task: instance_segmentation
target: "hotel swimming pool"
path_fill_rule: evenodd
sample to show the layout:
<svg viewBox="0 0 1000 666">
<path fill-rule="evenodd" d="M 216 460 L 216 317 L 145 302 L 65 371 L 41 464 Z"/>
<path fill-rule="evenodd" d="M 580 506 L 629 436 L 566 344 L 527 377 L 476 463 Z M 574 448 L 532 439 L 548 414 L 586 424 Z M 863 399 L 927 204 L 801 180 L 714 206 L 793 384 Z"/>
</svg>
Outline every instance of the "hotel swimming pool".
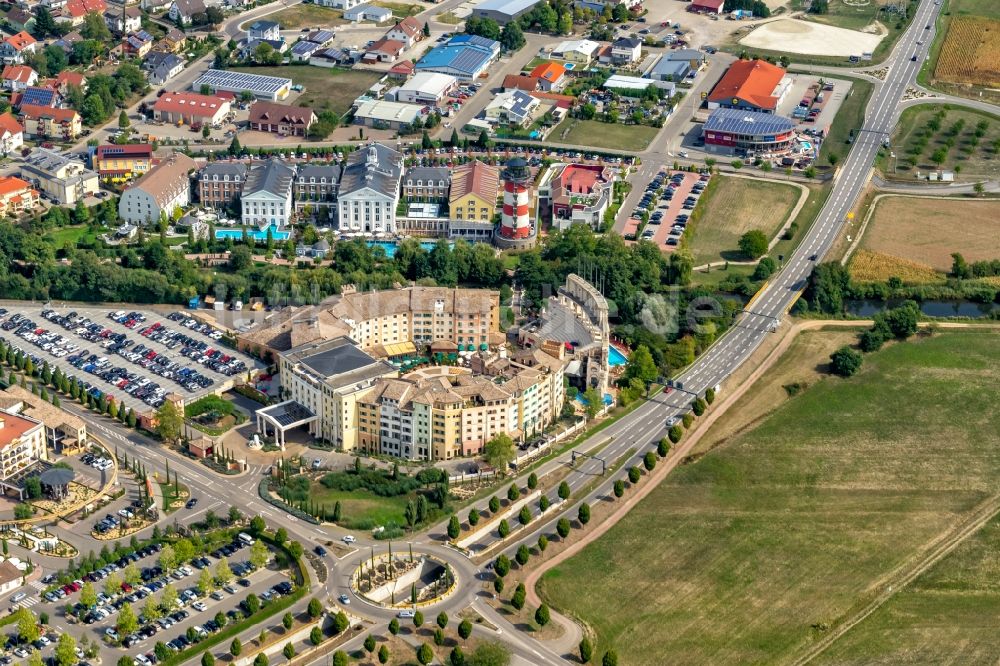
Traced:
<svg viewBox="0 0 1000 666">
<path fill-rule="evenodd" d="M 609 347 L 608 363 L 610 367 L 614 367 L 624 365 L 627 363 L 627 357 L 618 349 L 611 344 Z"/>
<path fill-rule="evenodd" d="M 613 396 L 609 393 L 605 393 L 602 400 L 603 404 L 607 405 L 611 405 L 613 402 Z M 582 393 L 578 393 L 575 400 L 583 405 L 588 405 L 588 401 L 584 398 Z"/>
<path fill-rule="evenodd" d="M 395 241 L 368 241 L 367 243 L 369 247 L 381 247 L 384 251 L 387 257 L 391 259 L 395 256 L 396 250 L 399 244 Z M 420 247 L 426 251 L 430 251 L 436 246 L 436 241 L 420 241 Z M 453 247 L 453 243 L 449 244 Z"/>
<path fill-rule="evenodd" d="M 275 241 L 284 241 L 290 238 L 291 233 L 287 231 L 279 231 L 277 225 L 271 225 L 263 230 L 255 228 L 246 230 L 247 235 L 252 238 L 257 242 L 266 242 L 269 230 L 272 236 Z M 235 240 L 242 240 L 244 233 L 243 228 L 239 229 L 217 229 L 215 233 L 215 237 L 220 240 L 229 238 Z"/>
</svg>

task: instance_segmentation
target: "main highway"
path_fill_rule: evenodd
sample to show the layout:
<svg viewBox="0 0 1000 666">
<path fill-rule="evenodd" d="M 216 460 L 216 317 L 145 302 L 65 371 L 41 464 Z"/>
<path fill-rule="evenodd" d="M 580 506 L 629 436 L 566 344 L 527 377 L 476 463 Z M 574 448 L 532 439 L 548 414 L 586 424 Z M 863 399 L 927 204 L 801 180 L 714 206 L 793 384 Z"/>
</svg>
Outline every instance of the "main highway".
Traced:
<svg viewBox="0 0 1000 666">
<path fill-rule="evenodd" d="M 792 306 L 805 286 L 814 265 L 824 257 L 840 234 L 851 211 L 868 182 L 876 155 L 892 132 L 905 91 L 914 85 L 931 40 L 925 25 L 934 25 L 939 6 L 932 0 L 923 0 L 907 31 L 901 37 L 885 64 L 890 68 L 884 81 L 877 84 L 867 107 L 865 121 L 835 179 L 827 201 L 799 246 L 724 335 L 676 379 L 674 389 L 658 394 L 609 427 L 580 444 L 578 451 L 597 451 L 607 464 L 626 459 L 625 465 L 638 464 L 646 451 L 666 434 L 665 420 L 688 412 L 695 397 L 718 385 L 725 391 L 725 381 L 751 355 Z M 563 505 L 551 492 L 552 505 L 543 518 L 535 520 L 502 543 L 496 531 L 486 532 L 469 546 L 468 557 L 445 547 L 444 524 L 433 526 L 425 536 L 414 539 L 415 547 L 441 555 L 454 566 L 460 582 L 460 591 L 440 607 L 451 613 L 472 603 L 483 587 L 481 563 L 500 552 L 511 554 L 523 543 L 534 543 L 540 534 L 554 533 L 555 521 L 562 516 L 575 517 L 578 505 L 611 494 L 612 475 L 602 477 L 602 461 L 584 457 L 573 464 L 568 452 L 538 467 L 539 476 L 562 468 L 575 495 Z M 95 434 L 114 446 L 128 445 L 130 454 L 139 456 L 152 469 L 164 469 L 165 456 L 171 457 L 170 465 L 204 502 L 217 502 L 222 514 L 231 504 L 250 514 L 262 514 L 269 523 L 282 525 L 308 548 L 320 541 L 337 538 L 344 533 L 334 527 L 309 525 L 265 503 L 257 495 L 258 476 L 221 478 L 194 461 L 166 453 L 151 440 L 111 421 L 83 413 Z M 347 591 L 346 581 L 363 550 L 337 561 L 329 556 L 330 578 L 315 592 L 330 600 Z M 499 636 L 511 644 L 515 654 L 528 663 L 561 663 L 561 657 L 544 646 L 514 637 L 510 626 Z M 356 599 L 351 608 L 355 614 L 385 623 L 390 613 L 366 604 Z M 362 541 L 361 548 L 374 543 L 381 550 L 381 542 Z M 529 505 L 538 516 L 537 501 Z M 474 506 L 485 508 L 485 500 Z"/>
</svg>

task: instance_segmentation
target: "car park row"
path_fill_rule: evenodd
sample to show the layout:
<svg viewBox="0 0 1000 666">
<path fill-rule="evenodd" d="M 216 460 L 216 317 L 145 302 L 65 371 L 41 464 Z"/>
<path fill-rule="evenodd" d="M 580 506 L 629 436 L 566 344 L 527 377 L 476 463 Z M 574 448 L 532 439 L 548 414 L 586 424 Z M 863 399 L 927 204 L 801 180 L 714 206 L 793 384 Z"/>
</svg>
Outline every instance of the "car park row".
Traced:
<svg viewBox="0 0 1000 666">
<path fill-rule="evenodd" d="M 644 213 L 649 214 L 648 223 L 641 235 L 642 239 L 672 247 L 677 247 L 690 219 L 690 215 L 708 184 L 711 175 L 704 173 L 694 179 L 693 174 L 681 172 L 676 172 L 667 179 L 668 175 L 666 171 L 660 171 L 649 184 L 632 217 L 637 219 Z M 669 230 L 664 234 L 661 226 L 666 216 L 673 208 L 675 212 L 674 220 Z M 676 200 L 681 196 L 686 197 L 678 208 Z"/>
</svg>

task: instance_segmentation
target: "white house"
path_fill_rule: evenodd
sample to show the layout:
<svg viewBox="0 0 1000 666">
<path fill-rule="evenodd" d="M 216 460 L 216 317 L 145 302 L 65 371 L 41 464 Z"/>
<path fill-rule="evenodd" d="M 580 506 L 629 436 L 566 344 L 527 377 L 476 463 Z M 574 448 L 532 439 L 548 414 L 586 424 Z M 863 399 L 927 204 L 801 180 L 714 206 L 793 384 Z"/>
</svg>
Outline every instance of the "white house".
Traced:
<svg viewBox="0 0 1000 666">
<path fill-rule="evenodd" d="M 206 12 L 206 6 L 203 0 L 173 0 L 170 6 L 168 13 L 169 18 L 176 23 L 180 21 L 182 25 L 190 25 L 192 22 L 192 17 L 197 14 Z"/>
<path fill-rule="evenodd" d="M 185 208 L 190 202 L 190 179 L 189 174 L 197 168 L 195 161 L 182 153 L 175 152 L 150 170 L 124 191 L 119 201 L 119 217 L 124 222 L 137 225 L 158 223 L 163 213 L 169 218 L 176 208 Z"/>
<path fill-rule="evenodd" d="M 485 109 L 485 117 L 490 121 L 502 126 L 509 126 L 526 127 L 531 121 L 540 106 L 540 100 L 519 89 L 513 89 L 508 91 L 497 94 Z"/>
<path fill-rule="evenodd" d="M 247 30 L 247 35 L 248 41 L 259 40 L 266 40 L 281 41 L 280 25 L 276 22 L 263 20 L 259 20 L 252 23 Z"/>
<path fill-rule="evenodd" d="M 23 145 L 23 128 L 12 113 L 8 112 L 0 115 L 0 154 L 8 155 L 20 149 Z"/>
<path fill-rule="evenodd" d="M 372 143 L 348 156 L 338 191 L 339 230 L 369 233 L 396 233 L 396 212 L 402 175 L 402 154 L 380 143 Z"/>
<path fill-rule="evenodd" d="M 16 92 L 22 92 L 27 88 L 36 85 L 38 78 L 38 74 L 32 67 L 25 65 L 6 65 L 3 70 L 2 75 L 4 89 L 10 90 Z"/>
<path fill-rule="evenodd" d="M 292 201 L 292 193 L 295 171 L 276 159 L 271 159 L 266 164 L 254 167 L 248 175 L 243 187 L 241 199 L 243 224 L 250 227 L 265 228 L 272 225 L 278 228 L 286 227 L 293 212 Z"/>
<path fill-rule="evenodd" d="M 611 48 L 611 56 L 613 64 L 630 64 L 638 61 L 641 56 L 641 51 L 642 41 L 637 38 L 623 37 L 613 41 Z"/>
</svg>

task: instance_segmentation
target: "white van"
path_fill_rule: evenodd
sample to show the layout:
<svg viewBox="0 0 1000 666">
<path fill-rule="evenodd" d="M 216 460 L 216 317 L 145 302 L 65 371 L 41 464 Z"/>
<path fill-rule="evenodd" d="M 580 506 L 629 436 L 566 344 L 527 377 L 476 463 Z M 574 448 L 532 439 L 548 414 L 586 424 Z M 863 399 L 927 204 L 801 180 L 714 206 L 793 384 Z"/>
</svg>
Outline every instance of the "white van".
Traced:
<svg viewBox="0 0 1000 666">
<path fill-rule="evenodd" d="M 253 545 L 255 541 L 251 536 L 241 531 L 238 535 L 238 539 L 243 543 L 247 545 Z"/>
<path fill-rule="evenodd" d="M 10 603 L 16 603 L 26 598 L 27 594 L 23 592 L 18 592 L 10 598 Z"/>
</svg>

